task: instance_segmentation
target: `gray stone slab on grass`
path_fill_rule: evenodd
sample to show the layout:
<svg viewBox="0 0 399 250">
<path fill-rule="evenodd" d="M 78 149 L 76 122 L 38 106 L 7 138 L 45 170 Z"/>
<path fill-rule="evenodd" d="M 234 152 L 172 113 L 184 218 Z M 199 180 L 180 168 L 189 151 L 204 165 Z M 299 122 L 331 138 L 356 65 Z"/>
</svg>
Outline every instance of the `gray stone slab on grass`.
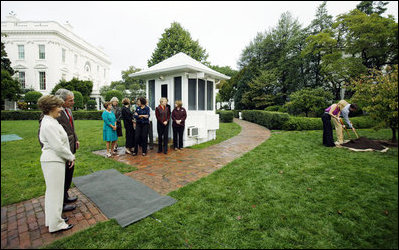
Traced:
<svg viewBox="0 0 399 250">
<path fill-rule="evenodd" d="M 147 186 L 129 177 L 122 174 L 113 168 L 109 170 L 102 170 L 85 176 L 75 177 L 74 176 L 73 181 L 77 188 L 86 195 L 89 199 L 95 203 L 98 207 L 107 217 L 116 219 L 119 225 L 123 227 L 142 219 L 163 208 L 172 205 L 177 201 L 173 198 L 168 196 L 162 196 Z"/>
<path fill-rule="evenodd" d="M 24 139 L 15 134 L 9 134 L 7 135 L 1 135 L 1 142 L 4 142 L 11 141 Z"/>
</svg>

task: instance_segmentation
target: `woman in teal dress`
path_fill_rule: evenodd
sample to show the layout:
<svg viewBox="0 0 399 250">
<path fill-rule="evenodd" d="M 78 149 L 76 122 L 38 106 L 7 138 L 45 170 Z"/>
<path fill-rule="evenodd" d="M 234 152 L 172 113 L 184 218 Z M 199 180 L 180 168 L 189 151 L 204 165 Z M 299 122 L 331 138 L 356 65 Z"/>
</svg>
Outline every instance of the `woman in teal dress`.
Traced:
<svg viewBox="0 0 399 250">
<path fill-rule="evenodd" d="M 114 152 L 115 145 L 118 137 L 117 138 L 116 125 L 116 118 L 112 111 L 111 110 L 112 106 L 112 102 L 105 102 L 103 106 L 107 109 L 102 113 L 102 119 L 104 120 L 103 131 L 103 140 L 106 141 L 106 145 L 107 149 L 106 158 L 111 157 L 110 148 L 110 141 L 111 143 L 111 151 L 113 155 L 117 155 L 118 154 Z"/>
</svg>

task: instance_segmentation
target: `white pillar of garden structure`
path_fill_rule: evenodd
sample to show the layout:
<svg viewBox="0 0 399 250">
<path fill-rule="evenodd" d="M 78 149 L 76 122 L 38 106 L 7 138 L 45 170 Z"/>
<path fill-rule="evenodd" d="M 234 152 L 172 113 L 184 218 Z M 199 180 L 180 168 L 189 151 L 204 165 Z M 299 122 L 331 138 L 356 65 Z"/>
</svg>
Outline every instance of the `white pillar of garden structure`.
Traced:
<svg viewBox="0 0 399 250">
<path fill-rule="evenodd" d="M 183 103 L 183 107 L 187 110 L 187 116 L 183 138 L 183 143 L 184 147 L 193 145 L 216 139 L 216 130 L 219 129 L 219 115 L 215 113 L 216 94 L 215 87 L 220 80 L 226 80 L 231 78 L 211 69 L 182 52 L 181 52 L 151 67 L 129 75 L 131 77 L 146 81 L 146 95 L 149 100 L 149 105 L 152 109 L 151 115 L 154 119 L 153 125 L 154 139 L 157 138 L 157 126 L 155 116 L 155 109 L 159 104 L 160 97 L 167 97 L 173 111 L 175 101 L 180 99 Z M 169 130 L 169 138 L 173 138 L 172 127 L 170 123 Z"/>
</svg>

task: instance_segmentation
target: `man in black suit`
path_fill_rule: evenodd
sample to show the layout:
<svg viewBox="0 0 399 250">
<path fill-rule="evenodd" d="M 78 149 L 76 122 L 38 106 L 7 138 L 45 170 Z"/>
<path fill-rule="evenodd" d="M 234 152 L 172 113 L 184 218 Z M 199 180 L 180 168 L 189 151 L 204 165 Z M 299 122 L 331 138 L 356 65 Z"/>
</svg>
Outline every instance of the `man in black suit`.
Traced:
<svg viewBox="0 0 399 250">
<path fill-rule="evenodd" d="M 66 89 L 60 89 L 54 94 L 64 100 L 63 111 L 61 111 L 61 115 L 57 118 L 58 122 L 62 125 L 68 136 L 69 141 L 71 150 L 73 154 L 75 154 L 80 145 L 77 136 L 75 132 L 74 120 L 72 115 L 72 111 L 74 103 L 74 93 Z M 70 211 L 75 209 L 77 205 L 66 204 L 71 203 L 76 201 L 78 197 L 69 197 L 68 191 L 71 185 L 75 164 L 71 167 L 67 161 L 66 166 L 65 178 L 64 193 L 64 204 L 63 211 Z"/>
</svg>

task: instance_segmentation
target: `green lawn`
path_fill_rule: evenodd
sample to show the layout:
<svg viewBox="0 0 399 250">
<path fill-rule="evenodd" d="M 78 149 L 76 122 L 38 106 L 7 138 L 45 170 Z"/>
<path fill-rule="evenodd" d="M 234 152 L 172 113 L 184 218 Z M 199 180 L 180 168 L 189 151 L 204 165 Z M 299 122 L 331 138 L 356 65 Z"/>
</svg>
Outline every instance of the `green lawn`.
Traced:
<svg viewBox="0 0 399 250">
<path fill-rule="evenodd" d="M 233 122 L 231 123 L 220 123 L 219 126 L 220 126 L 216 133 L 216 139 L 189 147 L 190 148 L 196 149 L 200 149 L 208 147 L 212 145 L 217 144 L 228 139 L 237 135 L 241 132 L 241 126 Z"/>
<path fill-rule="evenodd" d="M 177 203 L 125 228 L 121 228 L 114 220 L 104 222 L 53 243 L 47 248 L 206 248 L 390 248 L 398 248 L 398 148 L 390 149 L 387 153 L 373 152 L 353 152 L 343 148 L 327 148 L 321 145 L 322 131 L 289 132 L 273 133 L 271 138 L 250 152 L 208 176 L 168 194 L 178 200 Z M 391 130 L 358 130 L 360 135 L 375 139 L 390 139 Z"/>
<path fill-rule="evenodd" d="M 45 185 L 40 163 L 40 159 L 41 151 L 37 136 L 38 126 L 38 121 L 27 120 L 29 121 L 1 121 L 1 134 L 16 134 L 24 139 L 22 140 L 5 142 L 1 143 L 1 206 L 15 203 L 44 195 L 45 191 Z M 102 139 L 102 133 L 103 121 L 99 120 L 76 120 L 76 130 L 81 146 L 76 155 L 76 167 L 74 173 L 75 177 L 89 174 L 101 170 L 114 168 L 122 173 L 130 172 L 137 169 L 133 166 L 122 163 L 93 154 L 92 151 L 104 149 L 107 147 Z M 239 133 L 242 128 L 235 123 L 220 123 L 220 128 L 217 132 L 217 139 L 206 143 L 200 144 L 198 148 L 203 148 L 228 139 Z M 119 139 L 119 146 L 125 146 L 125 137 Z"/>
</svg>

